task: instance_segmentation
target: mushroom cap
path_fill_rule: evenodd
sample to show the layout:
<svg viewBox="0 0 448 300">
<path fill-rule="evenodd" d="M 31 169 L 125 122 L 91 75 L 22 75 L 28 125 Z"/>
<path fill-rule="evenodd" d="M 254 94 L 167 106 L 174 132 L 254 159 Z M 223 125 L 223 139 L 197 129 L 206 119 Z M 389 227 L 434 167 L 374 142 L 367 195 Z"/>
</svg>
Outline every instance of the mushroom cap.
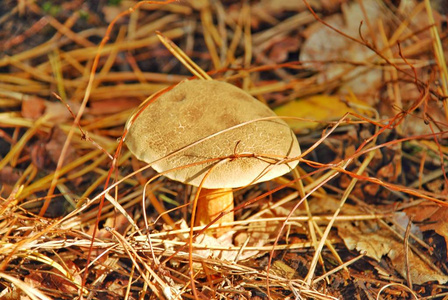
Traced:
<svg viewBox="0 0 448 300">
<path fill-rule="evenodd" d="M 224 188 L 234 188 L 269 180 L 287 173 L 298 164 L 297 160 L 284 163 L 283 159 L 300 156 L 300 148 L 296 137 L 288 125 L 282 120 L 276 117 L 275 113 L 265 105 L 244 91 L 228 83 L 211 80 L 191 80 L 180 83 L 169 91 L 163 94 L 143 110 L 131 125 L 132 115 L 127 124 L 128 130 L 126 143 L 131 152 L 140 160 L 151 163 L 176 151 L 181 150 L 173 156 L 156 162 L 151 166 L 160 173 L 167 171 L 164 175 L 171 179 L 198 186 L 210 168 L 214 167 L 205 180 L 202 186 L 209 189 Z M 219 132 L 251 120 L 258 120 L 223 132 Z M 192 166 L 188 165 L 216 158 L 222 159 Z M 190 147 L 185 147 L 214 134 L 215 135 Z M 267 121 L 256 119 L 270 117 Z"/>
</svg>

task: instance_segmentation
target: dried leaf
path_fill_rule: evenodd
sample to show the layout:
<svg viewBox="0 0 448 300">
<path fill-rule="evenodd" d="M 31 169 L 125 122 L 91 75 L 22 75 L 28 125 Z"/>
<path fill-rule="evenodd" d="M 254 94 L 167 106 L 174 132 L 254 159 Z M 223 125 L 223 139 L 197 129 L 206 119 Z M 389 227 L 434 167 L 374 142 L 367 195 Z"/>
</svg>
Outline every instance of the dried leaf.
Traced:
<svg viewBox="0 0 448 300">
<path fill-rule="evenodd" d="M 49 169 L 56 166 L 62 152 L 62 148 L 64 144 L 67 137 L 64 131 L 58 127 L 54 127 L 54 131 L 53 129 L 49 140 L 43 138 L 32 147 L 31 156 L 33 163 L 41 169 Z M 73 161 L 76 157 L 76 152 L 73 147 L 69 147 L 65 156 L 64 161 L 64 166 Z"/>
<path fill-rule="evenodd" d="M 115 98 L 113 99 L 104 100 L 98 101 L 92 101 L 90 104 L 90 113 L 93 115 L 109 115 L 115 113 L 121 112 L 129 109 L 137 107 L 140 101 L 133 99 L 125 99 Z"/>
<path fill-rule="evenodd" d="M 411 278 L 413 283 L 418 284 L 423 284 L 430 281 L 437 281 L 441 284 L 444 284 L 448 282 L 448 276 L 441 274 L 431 268 L 422 260 L 410 250 L 408 251 L 409 261 L 409 269 Z M 406 278 L 406 271 L 405 250 L 403 244 L 398 242 L 394 240 L 390 240 L 391 249 L 387 256 L 390 258 L 393 265 L 396 271 L 404 278 Z"/>
<path fill-rule="evenodd" d="M 350 223 L 346 222 L 336 224 L 338 231 L 339 236 L 343 239 L 348 249 L 352 250 L 355 249 L 359 251 L 365 251 L 366 255 L 374 259 L 379 262 L 385 254 L 386 255 L 391 249 L 391 240 L 393 238 L 388 231 L 378 230 L 380 228 L 371 228 L 368 230 L 361 231 L 359 226 L 354 226 Z M 373 227 L 376 226 L 371 223 Z"/>
<path fill-rule="evenodd" d="M 447 246 L 448 244 L 448 208 L 444 206 L 442 207 L 438 207 L 436 211 L 426 220 L 426 224 L 419 227 L 423 231 L 434 230 L 434 231 L 445 239 Z"/>
<path fill-rule="evenodd" d="M 35 120 L 42 116 L 45 110 L 46 106 L 45 101 L 42 99 L 35 97 L 31 97 L 28 99 L 23 99 L 22 104 L 21 113 L 24 118 L 27 118 Z"/>
<path fill-rule="evenodd" d="M 325 122 L 339 120 L 346 112 L 356 112 L 351 108 L 337 96 L 320 95 L 318 96 L 314 96 L 296 101 L 290 102 L 274 110 L 278 116 L 285 116 L 310 119 Z M 301 120 L 284 119 L 294 130 L 307 129 L 313 129 L 320 124 L 316 122 L 308 122 Z M 350 102 L 365 105 L 365 103 L 355 99 L 350 99 Z"/>
<path fill-rule="evenodd" d="M 64 293 L 76 294 L 78 290 L 75 284 L 67 279 L 60 275 L 59 271 L 54 271 L 57 273 L 47 272 L 40 272 L 36 271 L 31 273 L 25 277 L 24 281 L 34 287 L 39 288 L 45 288 L 52 289 L 60 291 Z M 79 274 L 79 270 L 73 262 L 68 261 L 63 263 L 72 268 L 77 269 L 73 274 Z M 82 276 L 78 275 L 74 278 L 78 284 L 81 284 L 81 277 Z"/>
<path fill-rule="evenodd" d="M 327 61 L 344 61 L 356 63 L 365 64 L 368 57 L 376 55 L 372 50 L 337 33 L 331 29 L 319 23 L 301 48 L 300 60 L 304 62 L 322 62 L 315 64 L 310 64 L 323 71 L 319 73 L 318 82 L 323 83 L 334 79 L 346 72 L 351 70 L 340 79 L 343 80 L 351 79 L 344 86 L 355 93 L 360 94 L 367 94 L 373 90 L 376 91 L 381 83 L 382 75 L 382 71 L 361 66 L 354 68 L 353 65 L 345 63 L 323 63 Z M 333 15 L 324 20 L 329 24 L 347 34 L 359 39 L 360 22 L 366 23 L 366 18 L 358 2 L 347 5 L 343 15 Z M 363 6 L 370 21 L 370 24 L 377 24 L 376 19 L 384 19 L 384 15 L 378 2 L 373 0 L 363 1 Z M 364 37 L 370 37 L 368 30 L 368 26 L 361 26 L 361 31 Z"/>
<path fill-rule="evenodd" d="M 112 281 L 107 283 L 106 287 L 108 291 L 115 294 L 114 296 L 116 297 L 120 297 L 119 296 L 124 298 L 126 290 L 125 287 L 128 286 L 128 280 L 126 279 L 121 278 L 117 278 Z"/>
<path fill-rule="evenodd" d="M 287 61 L 290 52 L 297 52 L 299 49 L 299 41 L 298 39 L 289 37 L 290 38 L 285 38 L 274 44 L 269 54 L 269 58 L 274 62 L 279 63 Z"/>
<path fill-rule="evenodd" d="M 15 182 L 17 182 L 22 175 L 20 170 L 16 169 L 13 168 L 9 166 L 6 166 L 0 169 L 0 182 L 3 184 L 5 184 L 13 186 Z"/>
<path fill-rule="evenodd" d="M 366 255 L 380 262 L 383 256 L 389 257 L 395 270 L 404 278 L 406 278 L 406 265 L 404 243 L 398 240 L 387 231 L 372 222 L 362 222 L 357 227 L 348 222 L 335 224 L 338 229 L 338 233 L 344 241 L 347 247 L 351 250 L 355 249 L 359 251 L 365 251 Z M 441 284 L 448 282 L 448 276 L 438 273 L 429 266 L 409 249 L 408 255 L 410 275 L 413 283 L 418 284 L 422 284 L 431 281 L 437 281 Z M 363 227 L 362 224 L 367 225 Z"/>
<path fill-rule="evenodd" d="M 46 104 L 46 111 L 45 111 L 49 116 L 50 121 L 54 122 L 56 124 L 60 124 L 72 119 L 73 118 L 70 112 L 65 104 L 58 101 L 59 102 L 51 102 L 47 101 Z M 70 107 L 74 114 L 77 114 L 78 110 L 79 110 L 80 104 L 75 102 L 67 101 L 67 103 Z M 89 108 L 86 108 L 84 112 L 88 112 Z"/>
<path fill-rule="evenodd" d="M 200 234 L 195 240 L 195 242 L 200 244 L 206 247 L 206 249 L 198 249 L 193 252 L 205 258 L 211 257 L 220 258 L 228 261 L 232 261 L 235 259 L 237 252 L 235 251 L 231 251 L 213 250 L 213 248 L 231 247 L 234 245 L 227 239 L 222 239 L 223 236 L 216 238 L 206 234 Z"/>
<path fill-rule="evenodd" d="M 299 277 L 295 269 L 294 269 L 284 262 L 280 260 L 275 260 L 272 265 L 270 269 L 272 273 L 283 278 L 290 279 L 297 278 Z"/>
<path fill-rule="evenodd" d="M 431 203 L 422 203 L 417 206 L 409 207 L 404 210 L 406 214 L 412 218 L 414 222 L 419 223 L 423 222 L 428 219 L 438 211 L 440 207 L 438 205 Z"/>
</svg>

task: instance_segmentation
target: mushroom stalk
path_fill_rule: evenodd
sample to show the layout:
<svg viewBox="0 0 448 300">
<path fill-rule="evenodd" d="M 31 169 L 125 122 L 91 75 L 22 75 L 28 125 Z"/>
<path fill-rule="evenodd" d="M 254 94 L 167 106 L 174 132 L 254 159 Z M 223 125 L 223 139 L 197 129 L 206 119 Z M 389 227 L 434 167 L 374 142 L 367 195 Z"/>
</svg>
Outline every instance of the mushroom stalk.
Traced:
<svg viewBox="0 0 448 300">
<path fill-rule="evenodd" d="M 210 189 L 202 188 L 199 195 L 198 200 L 196 218 L 195 225 L 200 225 L 202 226 L 207 225 L 217 217 L 221 212 L 226 211 L 230 211 L 234 208 L 233 198 L 233 194 L 232 189 L 228 188 L 214 189 Z M 233 211 L 226 214 L 219 219 L 213 224 L 220 224 L 234 221 L 234 215 Z M 228 227 L 220 226 L 214 230 L 216 236 L 218 237 L 229 231 Z"/>
</svg>

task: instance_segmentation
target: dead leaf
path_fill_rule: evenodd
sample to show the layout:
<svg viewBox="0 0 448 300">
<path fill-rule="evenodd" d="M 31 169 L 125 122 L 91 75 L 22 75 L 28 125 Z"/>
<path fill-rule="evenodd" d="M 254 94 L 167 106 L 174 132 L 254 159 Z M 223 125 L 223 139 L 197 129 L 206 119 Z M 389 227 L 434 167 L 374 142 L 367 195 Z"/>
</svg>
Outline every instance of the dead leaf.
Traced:
<svg viewBox="0 0 448 300">
<path fill-rule="evenodd" d="M 322 6 L 322 9 L 329 13 L 335 12 L 340 9 L 340 8 L 343 3 L 347 3 L 348 0 L 321 0 L 320 2 Z"/>
<path fill-rule="evenodd" d="M 322 24 L 319 24 L 309 30 L 316 30 L 310 33 L 301 50 L 300 56 L 300 60 L 304 62 L 313 62 L 308 65 L 320 70 L 318 77 L 318 83 L 324 83 L 332 80 L 344 74 L 340 81 L 350 80 L 344 84 L 344 88 L 357 94 L 369 94 L 373 89 L 375 92 L 381 83 L 382 75 L 381 70 L 363 67 L 370 56 L 375 56 L 374 52 L 363 45 L 347 38 Z M 366 18 L 359 3 L 356 2 L 346 6 L 343 15 L 333 15 L 325 19 L 327 23 L 348 35 L 352 36 L 359 39 L 360 25 L 362 21 L 364 25 L 360 28 L 364 38 L 370 38 L 369 30 L 369 26 L 366 26 Z M 371 0 L 363 1 L 363 6 L 369 19 L 367 24 L 371 24 L 374 30 L 378 19 L 384 19 L 385 15 L 377 1 Z M 360 63 L 362 66 L 354 67 L 354 65 L 349 63 L 324 63 L 330 61 L 345 61 L 355 63 Z M 385 19 L 384 23 L 388 23 Z"/>
<path fill-rule="evenodd" d="M 15 169 L 9 166 L 6 166 L 0 169 L 0 182 L 3 184 L 7 184 L 13 186 L 19 179 L 22 175 L 23 172 L 17 169 Z"/>
<path fill-rule="evenodd" d="M 61 154 L 63 146 L 67 137 L 64 131 L 58 127 L 54 127 L 50 134 L 49 140 L 42 138 L 32 147 L 31 152 L 31 158 L 33 162 L 38 168 L 43 169 L 50 169 L 56 166 Z M 73 147 L 69 147 L 65 155 L 63 167 L 74 160 L 77 156 L 75 151 Z"/>
<path fill-rule="evenodd" d="M 266 11 L 270 13 L 275 14 L 281 13 L 285 11 L 296 11 L 304 8 L 304 4 L 303 3 L 287 0 L 261 0 L 258 6 L 263 8 Z"/>
<path fill-rule="evenodd" d="M 444 207 L 438 207 L 438 208 L 429 218 L 425 220 L 426 224 L 419 227 L 423 231 L 433 230 L 438 234 L 444 238 L 447 245 L 448 245 L 448 208 L 443 206 Z"/>
<path fill-rule="evenodd" d="M 443 104 L 435 101 L 428 101 L 425 105 L 425 110 L 417 111 L 415 113 L 407 115 L 406 116 L 403 122 L 403 129 L 408 136 L 417 135 L 431 134 L 433 129 L 434 132 L 439 132 L 442 130 L 446 130 L 446 125 L 438 126 L 433 126 L 432 131 L 430 127 L 425 121 L 429 115 L 433 121 L 439 124 L 446 124 L 446 118 L 444 112 Z M 440 137 L 443 138 L 447 138 L 446 134 Z M 386 110 L 387 108 L 383 109 Z"/>
<path fill-rule="evenodd" d="M 401 150 L 400 152 L 396 153 L 393 158 L 391 162 L 380 168 L 377 173 L 376 177 L 388 182 L 397 182 L 402 170 L 401 167 L 401 161 L 402 157 L 401 154 Z"/>
<path fill-rule="evenodd" d="M 384 255 L 389 257 L 395 270 L 404 278 L 406 278 L 406 267 L 404 243 L 398 240 L 387 230 L 372 222 L 360 222 L 356 227 L 348 222 L 338 223 L 335 225 L 338 229 L 338 233 L 344 241 L 347 247 L 351 250 L 355 249 L 359 251 L 365 251 L 366 255 L 380 262 Z M 423 284 L 430 281 L 437 281 L 441 284 L 448 282 L 448 276 L 439 273 L 431 268 L 422 260 L 409 249 L 408 255 L 409 263 L 410 275 L 413 283 L 418 284 Z"/>
<path fill-rule="evenodd" d="M 205 234 L 201 234 L 196 237 L 195 242 L 200 244 L 206 248 L 202 249 L 198 249 L 194 250 L 194 253 L 199 255 L 205 258 L 209 258 L 210 257 L 223 259 L 229 261 L 233 261 L 237 255 L 237 251 L 231 251 L 215 250 L 212 248 L 232 247 L 234 246 L 229 239 L 222 239 L 223 236 L 216 238 L 212 236 Z"/>
<path fill-rule="evenodd" d="M 24 281 L 34 287 L 39 288 L 45 288 L 57 290 L 64 293 L 75 294 L 79 291 L 73 281 L 80 285 L 82 279 L 79 272 L 80 271 L 74 263 L 68 260 L 63 263 L 68 267 L 71 274 L 74 274 L 72 279 L 67 279 L 57 270 L 52 270 L 52 272 L 39 272 L 41 271 L 30 272 L 30 274 L 25 277 Z"/>
<path fill-rule="evenodd" d="M 28 118 L 31 119 L 36 120 L 43 115 L 44 112 L 46 107 L 45 100 L 35 97 L 31 97 L 23 100 L 22 103 L 21 113 L 24 118 Z"/>
<path fill-rule="evenodd" d="M 270 269 L 272 273 L 278 276 L 283 278 L 290 279 L 299 278 L 299 277 L 295 269 L 294 269 L 284 262 L 280 260 L 275 260 L 272 265 Z"/>
<path fill-rule="evenodd" d="M 114 293 L 116 295 L 113 295 L 117 297 L 119 296 L 125 298 L 126 291 L 125 287 L 129 286 L 128 285 L 128 280 L 126 279 L 121 278 L 117 278 L 112 281 L 106 283 L 106 288 L 110 293 Z"/>
<path fill-rule="evenodd" d="M 309 202 L 309 207 L 313 214 L 330 214 L 334 212 L 340 205 L 340 201 L 334 198 L 325 198 L 325 201 L 319 200 L 317 199 Z M 348 204 L 350 203 L 345 203 L 341 211 L 340 215 L 356 215 L 363 214 L 366 213 L 360 210 L 359 206 Z"/>
<path fill-rule="evenodd" d="M 421 285 L 427 282 L 434 281 L 438 281 L 440 285 L 448 282 L 448 275 L 439 274 L 436 270 L 431 269 L 428 265 L 410 250 L 408 253 L 409 257 L 409 269 L 411 277 L 413 283 Z M 390 241 L 391 249 L 387 256 L 390 258 L 393 265 L 396 271 L 404 278 L 406 278 L 406 269 L 405 252 L 403 244 L 396 241 Z"/>
<path fill-rule="evenodd" d="M 296 38 L 287 37 L 274 44 L 269 54 L 269 58 L 274 62 L 277 63 L 281 63 L 287 61 L 290 52 L 297 52 L 299 49 L 300 43 L 299 45 L 299 40 Z"/>
<path fill-rule="evenodd" d="M 95 237 L 101 240 L 104 240 L 109 239 L 113 237 L 111 230 L 105 228 L 112 228 L 118 233 L 123 235 L 128 227 L 129 226 L 129 222 L 128 222 L 126 217 L 122 214 L 117 214 L 107 218 L 103 226 L 104 228 L 97 230 L 96 233 Z M 93 234 L 94 228 L 93 226 L 88 229 L 87 233 L 91 235 Z"/>
<path fill-rule="evenodd" d="M 401 226 L 401 229 L 394 226 L 394 227 L 397 231 L 398 232 L 403 232 L 402 237 L 403 235 L 404 238 L 405 234 L 403 231 L 403 229 L 407 228 L 409 224 L 410 220 L 409 216 L 404 212 L 395 212 L 393 218 L 396 223 L 400 226 Z M 410 232 L 417 237 L 421 239 L 423 238 L 422 232 L 419 227 L 414 223 L 415 219 L 412 219 L 413 222 L 411 223 Z"/>
<path fill-rule="evenodd" d="M 389 232 L 383 230 L 379 230 L 379 228 L 372 228 L 361 231 L 358 226 L 354 226 L 348 222 L 345 222 L 334 225 L 338 230 L 338 234 L 344 241 L 348 249 L 352 250 L 355 249 L 361 252 L 366 252 L 366 255 L 374 259 L 379 262 L 385 254 L 386 255 L 391 249 L 390 242 L 393 238 Z M 373 227 L 377 226 L 371 222 L 369 222 Z"/>
<path fill-rule="evenodd" d="M 200 234 L 195 238 L 194 243 L 199 244 L 203 247 L 199 249 L 194 249 L 194 253 L 205 258 L 217 258 L 229 261 L 235 261 L 238 257 L 238 261 L 245 260 L 258 254 L 258 251 L 254 250 L 240 252 L 239 250 L 233 249 L 228 251 L 220 249 L 234 247 L 232 241 L 233 231 L 230 231 L 218 238 L 204 234 Z M 263 239 L 259 240 L 253 238 L 249 241 L 248 246 L 262 246 L 267 241 Z M 176 223 L 182 229 L 188 229 L 189 227 L 184 219 Z M 166 249 L 174 250 L 174 249 L 167 239 L 164 244 Z M 189 239 L 189 233 L 183 234 L 184 239 Z M 173 230 L 168 225 L 166 229 L 168 231 Z M 174 237 L 174 240 L 179 241 L 178 237 Z M 202 267 L 199 263 L 197 266 Z"/>
<path fill-rule="evenodd" d="M 49 121 L 53 122 L 56 124 L 60 124 L 73 119 L 73 117 L 65 104 L 58 101 L 57 102 L 53 102 L 47 101 L 46 104 L 46 109 L 45 113 L 49 115 Z M 80 106 L 80 103 L 75 102 L 67 101 L 67 106 L 68 104 L 75 115 L 76 115 L 79 110 Z M 88 113 L 89 109 L 90 108 L 86 108 L 84 113 Z"/>
<path fill-rule="evenodd" d="M 437 205 L 433 203 L 420 203 L 419 205 L 413 206 L 405 209 L 404 212 L 413 219 L 414 222 L 419 223 L 423 222 L 428 219 L 437 212 L 440 207 Z"/>
<path fill-rule="evenodd" d="M 133 108 L 137 107 L 140 102 L 136 99 L 127 99 L 113 98 L 115 99 L 110 99 L 98 101 L 92 101 L 90 104 L 90 114 L 95 115 L 108 115 L 124 111 Z"/>
<path fill-rule="evenodd" d="M 313 120 L 326 122 L 339 120 L 342 116 L 348 112 L 356 112 L 355 110 L 347 106 L 348 105 L 337 96 L 319 95 L 295 101 L 293 101 L 286 104 L 275 109 L 276 114 L 280 116 L 285 116 L 309 119 Z M 316 128 L 319 124 L 318 122 L 309 122 L 301 120 L 285 119 L 286 122 L 295 130 L 312 129 Z M 354 98 L 349 100 L 350 102 L 366 106 L 365 103 Z"/>
</svg>

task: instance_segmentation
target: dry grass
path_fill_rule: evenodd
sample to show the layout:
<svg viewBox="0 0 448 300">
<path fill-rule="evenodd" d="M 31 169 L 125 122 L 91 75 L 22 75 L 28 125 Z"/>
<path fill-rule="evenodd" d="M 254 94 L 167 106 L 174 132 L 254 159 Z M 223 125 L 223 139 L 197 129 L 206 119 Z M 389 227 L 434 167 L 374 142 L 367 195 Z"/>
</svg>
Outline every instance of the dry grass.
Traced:
<svg viewBox="0 0 448 300">
<path fill-rule="evenodd" d="M 121 6 L 84 4 L 21 1 L 7 4 L 8 12 L 0 16 L 3 55 L 0 59 L 0 299 L 194 299 L 355 299 L 441 298 L 448 296 L 448 264 L 446 243 L 448 232 L 444 226 L 447 201 L 446 155 L 448 75 L 446 63 L 446 19 L 427 0 L 419 4 L 409 1 L 408 16 L 391 4 L 384 5 L 382 13 L 395 16 L 364 23 L 355 35 L 333 27 L 326 17 L 342 13 L 339 1 L 310 1 L 291 6 L 287 1 L 246 2 L 206 1 L 163 3 L 122 1 Z M 275 109 L 312 95 L 336 94 L 347 107 L 348 113 L 329 119 L 314 119 L 298 114 L 283 118 L 313 123 L 307 130 L 297 129 L 302 149 L 299 166 L 292 173 L 268 182 L 236 190 L 235 220 L 229 224 L 234 230 L 220 240 L 205 237 L 203 231 L 214 228 L 189 227 L 192 206 L 197 190 L 164 178 L 131 156 L 123 143 L 126 121 L 138 105 L 145 106 L 162 91 L 191 76 L 231 81 Z M 307 39 L 315 33 L 317 26 L 326 26 L 334 36 L 342 36 L 370 52 L 361 60 L 323 58 L 310 62 L 296 61 Z M 359 68 L 365 73 L 379 69 L 382 80 L 359 93 L 346 85 L 354 78 L 360 77 Z M 340 74 L 326 77 L 327 67 L 341 63 L 347 67 Z"/>
</svg>

